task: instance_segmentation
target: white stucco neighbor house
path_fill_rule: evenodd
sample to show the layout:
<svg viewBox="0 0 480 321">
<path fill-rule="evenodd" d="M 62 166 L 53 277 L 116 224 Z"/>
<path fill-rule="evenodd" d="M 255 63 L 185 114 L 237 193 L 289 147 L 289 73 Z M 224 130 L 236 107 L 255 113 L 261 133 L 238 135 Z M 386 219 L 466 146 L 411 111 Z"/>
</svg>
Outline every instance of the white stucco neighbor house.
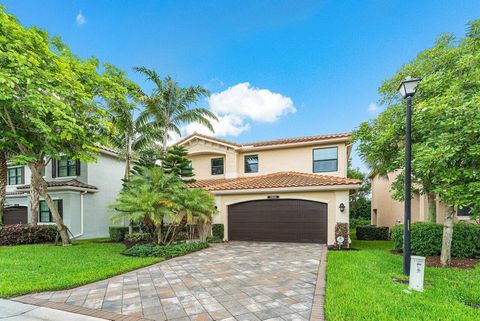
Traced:
<svg viewBox="0 0 480 321">
<path fill-rule="evenodd" d="M 122 180 L 125 169 L 125 163 L 115 151 L 102 147 L 96 162 L 88 163 L 72 160 L 66 158 L 50 160 L 45 170 L 44 176 L 48 184 L 49 193 L 56 203 L 66 225 L 75 238 L 84 239 L 108 236 L 108 227 L 113 225 L 108 218 L 113 214 L 108 207 L 115 199 L 122 187 Z M 31 223 L 30 194 L 31 173 L 27 165 L 10 165 L 8 168 L 6 210 L 4 219 L 6 224 Z M 52 216 L 45 201 L 40 200 L 38 224 L 55 224 Z"/>
<path fill-rule="evenodd" d="M 361 181 L 347 178 L 347 163 L 351 148 L 349 133 L 284 139 L 240 144 L 195 133 L 176 143 L 186 148 L 195 174 L 196 182 L 188 185 L 192 188 L 201 188 L 213 194 L 219 214 L 215 216 L 215 223 L 224 224 L 224 235 L 226 240 L 311 242 L 334 244 L 336 223 L 349 223 L 349 194 L 360 188 Z"/>
</svg>

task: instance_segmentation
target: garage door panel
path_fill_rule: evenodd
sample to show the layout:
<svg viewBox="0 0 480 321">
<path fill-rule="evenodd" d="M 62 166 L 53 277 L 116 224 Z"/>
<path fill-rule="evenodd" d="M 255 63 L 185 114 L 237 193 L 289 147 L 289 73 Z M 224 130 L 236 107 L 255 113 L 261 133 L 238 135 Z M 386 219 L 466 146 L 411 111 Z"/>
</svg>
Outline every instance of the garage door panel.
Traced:
<svg viewBox="0 0 480 321">
<path fill-rule="evenodd" d="M 4 225 L 23 224 L 27 224 L 28 222 L 28 211 L 27 207 L 21 206 L 17 206 L 13 207 L 9 207 L 4 209 Z"/>
<path fill-rule="evenodd" d="M 289 199 L 283 199 L 281 200 L 261 200 L 242 203 L 229 206 L 228 220 L 229 236 L 229 240 L 256 241 L 310 242 L 326 243 L 327 239 L 327 204 L 310 201 Z"/>
</svg>

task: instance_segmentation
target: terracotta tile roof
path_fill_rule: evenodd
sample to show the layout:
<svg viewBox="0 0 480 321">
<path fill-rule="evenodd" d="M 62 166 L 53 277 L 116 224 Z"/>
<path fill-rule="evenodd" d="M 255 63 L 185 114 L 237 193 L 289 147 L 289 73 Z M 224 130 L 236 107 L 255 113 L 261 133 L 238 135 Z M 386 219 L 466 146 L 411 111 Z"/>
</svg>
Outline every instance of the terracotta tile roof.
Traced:
<svg viewBox="0 0 480 321">
<path fill-rule="evenodd" d="M 314 141 L 333 139 L 340 138 L 347 138 L 351 137 L 351 133 L 342 133 L 338 134 L 321 135 L 313 136 L 309 136 L 293 138 L 278 139 L 274 140 L 257 142 L 241 144 L 244 146 L 251 146 L 255 147 L 276 145 L 307 142 Z"/>
<path fill-rule="evenodd" d="M 186 141 L 191 138 L 191 137 L 196 136 L 207 139 L 219 142 L 220 143 L 241 147 L 242 146 L 238 144 L 230 141 L 225 140 L 210 136 L 194 132 L 194 133 L 182 139 L 174 144 L 174 145 L 178 145 Z"/>
<path fill-rule="evenodd" d="M 257 176 L 236 178 L 232 179 L 219 179 L 199 180 L 194 183 L 188 184 L 188 187 L 193 188 L 202 188 L 209 191 L 230 190 L 261 189 L 278 188 L 301 187 L 327 186 L 350 185 L 360 185 L 361 181 L 359 180 L 326 175 L 314 174 L 295 172 L 280 172 L 270 174 Z"/>
<path fill-rule="evenodd" d="M 176 145 L 180 144 L 195 136 L 219 142 L 220 143 L 231 145 L 241 148 L 247 148 L 267 146 L 288 144 L 297 143 L 309 142 L 333 139 L 340 138 L 347 138 L 351 137 L 351 133 L 344 133 L 323 135 L 288 138 L 265 141 L 246 143 L 240 144 L 236 143 L 210 136 L 202 134 L 197 133 L 193 133 L 174 144 Z"/>
<path fill-rule="evenodd" d="M 25 191 L 10 191 L 12 192 L 7 192 L 6 195 L 8 196 L 17 195 L 21 195 L 25 194 Z"/>
<path fill-rule="evenodd" d="M 92 185 L 87 184 L 79 181 L 75 179 L 71 179 L 67 180 L 63 180 L 47 181 L 48 187 L 73 187 L 87 189 L 97 190 L 98 188 Z M 19 186 L 16 188 L 20 190 L 25 190 L 30 189 L 30 184 Z"/>
</svg>

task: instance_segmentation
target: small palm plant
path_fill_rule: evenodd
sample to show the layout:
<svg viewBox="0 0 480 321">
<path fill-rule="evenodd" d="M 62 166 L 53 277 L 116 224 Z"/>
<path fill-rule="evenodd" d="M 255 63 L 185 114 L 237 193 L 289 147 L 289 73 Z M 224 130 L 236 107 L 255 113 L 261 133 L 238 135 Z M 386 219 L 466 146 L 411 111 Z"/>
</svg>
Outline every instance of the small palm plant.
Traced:
<svg viewBox="0 0 480 321">
<path fill-rule="evenodd" d="M 147 219 L 153 224 L 154 228 L 153 239 L 158 244 L 163 244 L 165 239 L 162 234 L 162 226 L 165 218 L 172 222 L 179 222 L 181 218 L 178 213 L 175 195 L 181 193 L 184 188 L 183 184 L 177 176 L 169 174 L 165 174 L 162 168 L 158 167 L 145 168 L 141 166 L 125 185 L 123 189 L 119 194 L 116 200 L 110 207 L 117 212 L 111 218 L 112 222 L 118 222 L 125 218 L 135 222 L 141 222 Z"/>
<path fill-rule="evenodd" d="M 195 225 L 198 229 L 200 241 L 205 242 L 211 227 L 212 217 L 213 214 L 217 213 L 215 202 L 211 194 L 201 189 L 184 189 L 182 192 L 176 195 L 175 200 L 176 205 L 183 222 L 189 225 L 189 239 L 193 239 Z"/>
</svg>

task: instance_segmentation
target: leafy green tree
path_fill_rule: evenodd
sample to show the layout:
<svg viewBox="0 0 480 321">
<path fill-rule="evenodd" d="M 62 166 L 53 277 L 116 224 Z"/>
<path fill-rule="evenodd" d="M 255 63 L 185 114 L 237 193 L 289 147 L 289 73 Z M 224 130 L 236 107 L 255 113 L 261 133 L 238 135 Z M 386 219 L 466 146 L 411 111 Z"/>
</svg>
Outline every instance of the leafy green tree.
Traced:
<svg viewBox="0 0 480 321">
<path fill-rule="evenodd" d="M 104 117 L 106 112 L 94 102 L 100 91 L 100 76 L 96 71 L 98 64 L 97 59 L 80 60 L 56 37 L 50 38 L 48 33 L 37 28 L 25 28 L 12 16 L 0 9 L 0 120 L 5 126 L 0 127 L 0 136 L 9 143 L 14 143 L 19 152 L 14 158 L 15 162 L 27 164 L 31 171 L 39 194 L 45 198 L 54 218 L 64 245 L 70 244 L 68 232 L 56 207 L 48 192 L 48 185 L 41 173 L 49 160 L 46 155 L 56 158 L 65 155 L 71 158 L 86 161 L 94 161 L 97 150 L 96 143 L 101 140 L 101 134 L 107 130 L 108 125 Z"/>
<path fill-rule="evenodd" d="M 212 131 L 211 120 L 217 121 L 217 116 L 206 108 L 196 107 L 191 106 L 197 104 L 199 100 L 209 94 L 208 90 L 200 86 L 181 87 L 169 76 L 162 80 L 155 71 L 142 67 L 136 67 L 135 70 L 148 78 L 146 79 L 153 83 L 154 87 L 152 94 L 149 95 L 142 93 L 139 99 L 144 108 L 138 119 L 141 124 L 147 126 L 158 133 L 161 136 L 162 154 L 166 152 L 168 140 L 170 139 L 172 134 L 181 135 L 181 126 L 189 123 L 196 122 L 203 125 Z"/>
<path fill-rule="evenodd" d="M 190 161 L 187 157 L 188 153 L 185 147 L 176 145 L 168 148 L 166 153 L 161 157 L 162 166 L 165 172 L 173 174 L 181 178 L 184 183 L 190 183 L 195 181 L 194 176 L 193 169 Z"/>
<path fill-rule="evenodd" d="M 412 121 L 412 177 L 413 185 L 418 193 L 436 196 L 439 201 L 447 204 L 448 208 L 445 216 L 441 260 L 443 267 L 450 264 L 453 221 L 456 208 L 471 206 L 474 217 L 480 214 L 480 181 L 479 177 L 480 155 L 480 19 L 469 24 L 466 36 L 458 41 L 451 33 L 440 36 L 433 47 L 422 52 L 413 60 L 404 66 L 391 78 L 386 80 L 380 88 L 381 101 L 387 108 L 374 120 L 361 124 L 354 135 L 359 143 L 359 152 L 363 159 L 378 173 L 398 172 L 399 174 L 393 185 L 397 197 L 404 198 L 402 189 L 404 173 L 405 104 L 396 93 L 396 89 L 401 80 L 410 75 L 423 78 L 415 97 Z"/>
<path fill-rule="evenodd" d="M 371 215 L 371 202 L 370 198 L 371 192 L 371 185 L 370 181 L 367 176 L 363 173 L 357 168 L 351 168 L 350 164 L 346 175 L 350 178 L 361 180 L 362 184 L 359 190 L 352 194 L 350 196 L 349 206 L 350 210 L 350 218 L 357 218 L 370 219 Z"/>
<path fill-rule="evenodd" d="M 137 173 L 133 174 L 125 184 L 123 189 L 118 196 L 116 200 L 110 207 L 117 212 L 110 218 L 114 222 L 120 221 L 125 217 L 134 222 L 143 222 L 146 216 L 154 226 L 153 238 L 158 245 L 164 243 L 165 239 L 162 233 L 162 226 L 166 218 L 173 222 L 179 222 L 181 218 L 179 217 L 175 200 L 175 195 L 179 194 L 183 188 L 183 184 L 177 176 L 170 174 L 165 174 L 161 167 L 140 167 Z"/>
</svg>

